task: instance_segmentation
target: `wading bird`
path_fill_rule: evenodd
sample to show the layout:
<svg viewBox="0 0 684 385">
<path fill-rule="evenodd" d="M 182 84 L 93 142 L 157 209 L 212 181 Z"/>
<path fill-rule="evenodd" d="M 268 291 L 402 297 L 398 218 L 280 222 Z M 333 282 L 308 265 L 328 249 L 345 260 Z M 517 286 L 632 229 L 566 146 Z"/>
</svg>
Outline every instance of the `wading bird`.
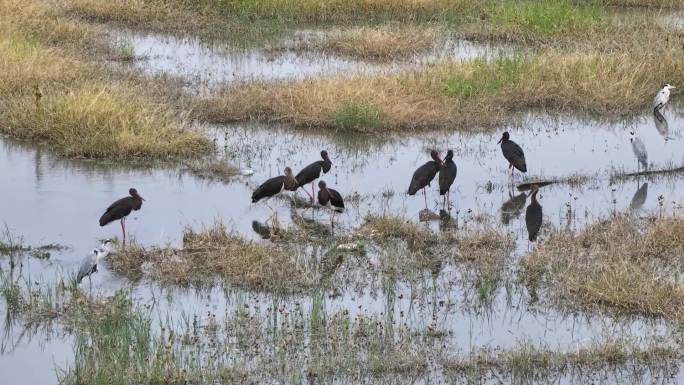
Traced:
<svg viewBox="0 0 684 385">
<path fill-rule="evenodd" d="M 120 220 L 122 229 L 123 243 L 125 246 L 126 237 L 125 222 L 128 215 L 134 210 L 139 210 L 141 207 L 144 200 L 138 193 L 135 188 L 130 188 L 129 191 L 130 196 L 117 200 L 109 206 L 99 220 L 100 226 L 104 226 L 116 220 Z"/>
<path fill-rule="evenodd" d="M 448 150 L 447 154 L 439 171 L 439 177 L 438 179 L 440 191 L 440 195 L 445 196 L 444 203 L 445 204 L 449 203 L 449 196 L 450 188 L 454 181 L 457 175 L 457 167 L 453 160 L 453 155 L 454 155 L 452 150 Z"/>
<path fill-rule="evenodd" d="M 427 162 L 418 168 L 414 173 L 408 189 L 408 195 L 412 196 L 422 189 L 424 193 L 426 209 L 427 209 L 427 197 L 425 189 L 431 182 L 439 171 L 443 163 L 439 156 L 438 152 L 432 149 L 430 155 L 433 160 Z"/>
<path fill-rule="evenodd" d="M 505 158 L 509 163 L 509 170 L 512 177 L 513 173 L 513 167 L 524 173 L 527 171 L 525 156 L 523 151 L 521 147 L 517 144 L 514 141 L 510 140 L 510 136 L 508 132 L 504 132 L 501 138 L 498 143 L 500 143 L 502 152 Z"/>
<path fill-rule="evenodd" d="M 536 240 L 542 224 L 542 208 L 536 198 L 539 189 L 535 187 L 531 195 L 531 202 L 528 206 L 526 210 L 525 220 L 530 242 L 535 242 Z"/>
<path fill-rule="evenodd" d="M 259 186 L 252 194 L 252 203 L 255 203 L 263 199 L 267 200 L 281 193 L 286 190 L 291 191 L 295 191 L 298 185 L 297 180 L 293 177 L 291 167 L 285 167 L 284 171 L 284 175 L 280 175 L 269 179 Z M 276 214 L 275 210 L 266 203 L 266 205 L 272 212 L 274 217 Z"/>
<path fill-rule="evenodd" d="M 91 275 L 98 271 L 97 268 L 99 261 L 106 257 L 110 252 L 111 239 L 106 239 L 99 248 L 94 249 L 92 254 L 91 254 L 84 259 L 81 264 L 78 271 L 76 280 L 79 285 L 85 277 L 88 277 L 91 288 L 92 286 Z"/>
<path fill-rule="evenodd" d="M 668 103 L 670 96 L 670 90 L 677 88 L 668 84 L 664 84 L 662 89 L 658 91 L 654 98 L 653 105 L 653 113 L 660 111 Z"/>
<path fill-rule="evenodd" d="M 630 140 L 632 147 L 634 153 L 636 157 L 638 162 L 638 166 L 640 165 L 647 169 L 648 161 L 648 156 L 646 148 L 644 142 L 633 131 L 629 133 L 631 134 Z"/>
<path fill-rule="evenodd" d="M 322 160 L 317 161 L 310 164 L 301 170 L 295 177 L 298 183 L 298 187 L 304 188 L 304 190 L 310 197 L 312 204 L 314 201 L 314 186 L 313 182 L 321 176 L 321 170 L 324 174 L 331 170 L 332 163 L 326 150 L 324 150 L 320 153 Z M 311 195 L 309 194 L 305 187 L 309 183 L 311 183 L 312 189 Z"/>
<path fill-rule="evenodd" d="M 336 212 L 340 213 L 344 212 L 344 204 L 343 199 L 340 193 L 332 188 L 328 188 L 324 181 L 319 181 L 318 185 L 319 189 L 317 198 L 320 205 L 329 208 L 331 211 L 331 227 L 334 226 L 334 216 Z"/>
</svg>

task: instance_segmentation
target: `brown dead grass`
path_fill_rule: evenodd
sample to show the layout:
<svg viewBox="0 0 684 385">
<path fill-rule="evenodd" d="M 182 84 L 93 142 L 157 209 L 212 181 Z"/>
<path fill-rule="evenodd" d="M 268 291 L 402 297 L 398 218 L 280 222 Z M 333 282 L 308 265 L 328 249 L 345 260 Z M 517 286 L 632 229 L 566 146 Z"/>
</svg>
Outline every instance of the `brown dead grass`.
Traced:
<svg viewBox="0 0 684 385">
<path fill-rule="evenodd" d="M 559 231 L 552 235 L 545 243 L 538 246 L 533 253 L 522 261 L 521 278 L 532 292 L 540 288 L 552 302 L 562 307 L 574 309 L 608 309 L 621 314 L 636 314 L 661 317 L 676 321 L 684 319 L 684 286 L 676 275 L 684 266 L 684 221 L 680 218 L 653 218 L 645 222 L 626 216 L 620 216 L 591 226 L 577 234 Z"/>
</svg>

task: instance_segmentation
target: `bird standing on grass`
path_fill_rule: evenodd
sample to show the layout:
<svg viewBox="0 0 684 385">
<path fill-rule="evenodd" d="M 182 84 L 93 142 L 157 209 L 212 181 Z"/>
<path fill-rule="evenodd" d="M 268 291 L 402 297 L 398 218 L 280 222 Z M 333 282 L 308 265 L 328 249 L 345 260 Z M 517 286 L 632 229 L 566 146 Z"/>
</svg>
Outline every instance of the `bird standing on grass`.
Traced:
<svg viewBox="0 0 684 385">
<path fill-rule="evenodd" d="M 106 257 L 110 252 L 111 239 L 106 239 L 99 248 L 94 249 L 92 253 L 83 260 L 80 266 L 78 271 L 76 280 L 79 285 L 85 277 L 88 277 L 91 288 L 92 286 L 91 275 L 98 271 L 97 268 L 99 261 Z"/>
<path fill-rule="evenodd" d="M 426 209 L 427 209 L 427 197 L 425 189 L 431 182 L 439 171 L 443 163 L 437 151 L 433 150 L 429 153 L 433 160 L 427 162 L 418 168 L 413 174 L 408 191 L 408 195 L 412 196 L 422 189 L 424 193 Z"/>
<path fill-rule="evenodd" d="M 632 147 L 634 153 L 638 161 L 638 169 L 640 164 L 642 166 L 646 169 L 648 165 L 648 156 L 646 148 L 644 143 L 639 136 L 637 136 L 634 131 L 630 132 L 630 136 L 631 134 L 630 140 Z"/>
<path fill-rule="evenodd" d="M 294 176 L 290 167 L 285 167 L 284 174 L 269 179 L 259 186 L 252 194 L 252 203 L 255 203 L 263 199 L 267 200 L 281 193 L 286 190 L 293 191 L 297 189 L 298 185 L 297 181 Z M 266 205 L 272 212 L 272 217 L 276 217 L 276 213 L 274 209 L 266 203 Z"/>
<path fill-rule="evenodd" d="M 309 195 L 312 203 L 314 202 L 314 186 L 313 182 L 321 176 L 321 170 L 324 174 L 330 171 L 332 163 L 326 150 L 324 150 L 320 153 L 322 160 L 317 161 L 310 164 L 301 170 L 295 177 L 298 183 L 298 187 L 303 187 L 305 192 Z M 309 182 L 312 186 L 312 191 L 310 195 L 306 190 L 305 187 Z"/>
<path fill-rule="evenodd" d="M 99 220 L 100 226 L 104 226 L 116 220 L 120 220 L 122 229 L 123 243 L 125 246 L 126 237 L 125 222 L 127 217 L 132 211 L 140 209 L 144 200 L 138 193 L 135 188 L 129 188 L 129 196 L 116 201 L 109 206 Z"/>
<path fill-rule="evenodd" d="M 498 143 L 500 143 L 502 152 L 505 158 L 509 163 L 509 167 L 510 175 L 513 176 L 513 168 L 517 169 L 524 173 L 527 171 L 525 156 L 523 151 L 521 147 L 516 143 L 510 139 L 510 135 L 508 132 L 504 132 L 501 138 Z"/>
<path fill-rule="evenodd" d="M 344 204 L 343 199 L 340 193 L 332 188 L 328 188 L 325 181 L 319 181 L 318 185 L 319 187 L 318 197 L 318 201 L 320 205 L 328 208 L 331 210 L 331 227 L 335 226 L 334 225 L 334 216 L 336 212 L 340 213 L 344 212 Z"/>
<path fill-rule="evenodd" d="M 448 150 L 447 154 L 439 171 L 439 180 L 440 195 L 445 196 L 444 202 L 445 204 L 449 202 L 449 196 L 450 188 L 454 181 L 457 175 L 457 167 L 453 160 L 453 156 L 454 154 L 452 150 Z"/>
<path fill-rule="evenodd" d="M 652 109 L 654 113 L 658 112 L 668 103 L 670 96 L 670 90 L 677 88 L 668 84 L 664 84 L 662 89 L 658 91 L 654 98 Z"/>
</svg>

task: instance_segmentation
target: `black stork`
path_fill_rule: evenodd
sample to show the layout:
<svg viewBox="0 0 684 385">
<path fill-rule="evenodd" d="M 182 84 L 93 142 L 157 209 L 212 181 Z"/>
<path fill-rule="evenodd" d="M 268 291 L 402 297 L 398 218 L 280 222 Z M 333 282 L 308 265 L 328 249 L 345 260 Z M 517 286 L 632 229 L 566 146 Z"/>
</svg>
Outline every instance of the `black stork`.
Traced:
<svg viewBox="0 0 684 385">
<path fill-rule="evenodd" d="M 333 226 L 334 216 L 336 212 L 340 213 L 344 212 L 344 204 L 343 199 L 340 193 L 332 188 L 328 188 L 325 181 L 319 181 L 318 185 L 319 187 L 318 197 L 318 201 L 320 205 L 328 208 L 332 210 L 331 217 L 331 227 Z"/>
<path fill-rule="evenodd" d="M 424 193 L 426 209 L 427 209 L 427 197 L 425 189 L 434 178 L 439 171 L 443 163 L 439 156 L 438 151 L 432 150 L 430 154 L 433 160 L 427 162 L 421 166 L 414 172 L 408 191 L 408 195 L 412 196 L 422 189 Z"/>
<path fill-rule="evenodd" d="M 439 180 L 440 195 L 446 196 L 444 200 L 445 204 L 449 202 L 449 196 L 450 188 L 454 181 L 457 175 L 457 167 L 453 160 L 453 156 L 454 154 L 452 150 L 448 150 L 447 154 L 441 167 L 439 171 Z"/>
<path fill-rule="evenodd" d="M 252 203 L 255 203 L 263 199 L 267 200 L 281 193 L 286 190 L 295 191 L 298 185 L 290 167 L 285 167 L 284 174 L 269 179 L 260 185 L 252 194 Z M 266 204 L 275 216 L 275 211 L 266 202 Z"/>
<path fill-rule="evenodd" d="M 524 173 L 527 171 L 525 156 L 523 151 L 521 147 L 517 144 L 514 141 L 510 140 L 510 136 L 508 132 L 504 132 L 501 139 L 499 141 L 504 156 L 509 163 L 509 170 L 512 176 L 513 167 Z"/>
<path fill-rule="evenodd" d="M 312 204 L 314 201 L 314 186 L 313 182 L 321 176 L 321 170 L 324 174 L 330 171 L 332 163 L 326 150 L 322 150 L 320 154 L 322 159 L 312 163 L 302 169 L 295 177 L 298 183 L 297 187 L 305 187 L 310 182 L 312 186 L 312 191 L 310 195 L 305 188 L 303 189 L 310 197 Z"/>
<path fill-rule="evenodd" d="M 536 240 L 542 224 L 542 207 L 537 200 L 536 196 L 538 192 L 538 188 L 534 188 L 533 192 L 531 194 L 531 202 L 528 206 L 526 210 L 525 220 L 530 242 L 535 242 Z"/>
<path fill-rule="evenodd" d="M 109 206 L 99 220 L 100 226 L 104 226 L 116 220 L 120 220 L 123 234 L 123 244 L 125 244 L 126 236 L 125 224 L 126 218 L 133 210 L 139 210 L 141 207 L 144 200 L 138 193 L 135 188 L 129 188 L 129 196 L 116 201 Z"/>
</svg>

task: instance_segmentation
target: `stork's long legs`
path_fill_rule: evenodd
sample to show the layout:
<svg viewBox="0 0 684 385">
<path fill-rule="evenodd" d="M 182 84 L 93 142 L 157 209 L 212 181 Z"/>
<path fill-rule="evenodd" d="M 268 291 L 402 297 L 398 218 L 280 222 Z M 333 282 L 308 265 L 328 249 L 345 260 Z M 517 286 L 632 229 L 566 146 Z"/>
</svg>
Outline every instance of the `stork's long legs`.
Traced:
<svg viewBox="0 0 684 385">
<path fill-rule="evenodd" d="M 423 188 L 425 203 L 425 208 L 428 209 L 427 198 L 426 190 L 427 189 Z"/>
<path fill-rule="evenodd" d="M 314 182 L 311 183 L 312 189 L 312 191 L 310 196 L 311 198 L 311 202 L 313 206 L 314 198 L 314 192 L 315 194 L 314 190 L 315 186 L 314 188 Z"/>
<path fill-rule="evenodd" d="M 121 222 L 122 232 L 123 244 L 125 247 L 126 242 L 126 238 L 125 221 L 126 217 L 123 217 L 120 222 Z"/>
</svg>

